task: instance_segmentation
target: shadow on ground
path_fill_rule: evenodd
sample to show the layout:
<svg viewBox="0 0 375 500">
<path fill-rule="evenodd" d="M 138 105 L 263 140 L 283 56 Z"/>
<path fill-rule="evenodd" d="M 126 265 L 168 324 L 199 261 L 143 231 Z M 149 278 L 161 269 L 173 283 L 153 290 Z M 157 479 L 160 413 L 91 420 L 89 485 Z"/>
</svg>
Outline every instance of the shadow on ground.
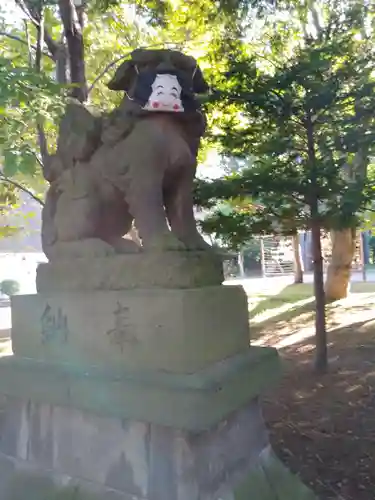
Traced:
<svg viewBox="0 0 375 500">
<path fill-rule="evenodd" d="M 286 285 L 280 289 L 276 289 L 274 294 L 267 293 L 253 294 L 249 295 L 249 312 L 250 320 L 256 318 L 265 314 L 270 315 L 271 312 L 279 309 L 287 305 L 294 306 L 294 308 L 298 308 L 305 301 L 312 301 L 313 299 L 312 287 L 308 284 L 296 284 L 291 285 Z"/>
<path fill-rule="evenodd" d="M 285 335 L 292 335 L 297 334 L 310 336 L 314 335 L 313 321 L 315 314 L 315 303 L 311 284 L 301 284 L 296 285 L 289 285 L 274 295 L 249 297 L 249 311 L 251 338 L 257 345 L 274 345 L 279 348 L 284 346 L 275 344 L 273 339 L 279 339 Z M 375 284 L 371 284 L 371 288 L 359 286 L 353 288 L 349 299 L 328 304 L 326 313 L 328 330 L 342 325 L 342 314 L 346 315 L 344 322 L 351 324 L 353 316 L 363 312 L 369 318 L 375 317 L 372 312 L 372 308 L 375 307 Z M 336 310 L 341 313 L 337 319 Z"/>
<path fill-rule="evenodd" d="M 299 307 L 292 303 L 290 309 L 278 314 L 275 308 L 268 310 L 269 316 L 262 319 L 251 328 L 253 338 L 255 330 L 258 345 L 277 345 L 285 368 L 284 375 L 278 386 L 266 395 L 264 406 L 265 417 L 271 433 L 271 439 L 275 450 L 287 465 L 324 500 L 375 500 L 375 420 L 374 416 L 375 392 L 375 294 L 358 293 L 348 299 L 328 306 L 328 332 L 330 367 L 329 372 L 323 376 L 314 375 L 312 368 L 315 351 L 314 345 L 313 302 Z"/>
</svg>

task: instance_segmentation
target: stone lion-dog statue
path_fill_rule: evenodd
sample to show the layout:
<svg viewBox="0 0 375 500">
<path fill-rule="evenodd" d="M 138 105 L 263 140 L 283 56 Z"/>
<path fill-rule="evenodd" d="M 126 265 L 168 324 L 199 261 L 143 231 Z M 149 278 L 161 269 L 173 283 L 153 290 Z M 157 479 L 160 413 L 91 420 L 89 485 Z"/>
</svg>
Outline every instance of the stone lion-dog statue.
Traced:
<svg viewBox="0 0 375 500">
<path fill-rule="evenodd" d="M 69 103 L 60 124 L 56 154 L 50 156 L 45 175 L 50 184 L 42 214 L 42 243 L 44 252 L 49 259 L 79 257 L 99 257 L 140 251 L 205 250 L 210 248 L 198 232 L 193 212 L 193 183 L 196 171 L 199 142 L 205 130 L 205 122 L 195 95 L 208 92 L 208 87 L 195 59 L 177 51 L 138 49 L 121 65 L 108 85 L 109 89 L 125 92 L 120 106 L 107 115 L 98 113 L 75 101 Z M 135 224 L 140 244 L 127 237 Z"/>
</svg>

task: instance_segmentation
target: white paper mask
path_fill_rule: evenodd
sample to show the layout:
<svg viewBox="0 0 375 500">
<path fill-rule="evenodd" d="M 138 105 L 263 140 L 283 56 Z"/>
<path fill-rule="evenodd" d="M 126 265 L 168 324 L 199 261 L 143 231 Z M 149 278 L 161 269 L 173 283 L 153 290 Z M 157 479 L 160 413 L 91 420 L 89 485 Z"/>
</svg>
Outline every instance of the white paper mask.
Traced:
<svg viewBox="0 0 375 500">
<path fill-rule="evenodd" d="M 179 112 L 183 112 L 184 110 L 181 100 L 181 87 L 176 76 L 169 74 L 157 74 L 152 86 L 152 92 L 147 103 L 146 104 L 143 109 L 150 111 Z"/>
</svg>

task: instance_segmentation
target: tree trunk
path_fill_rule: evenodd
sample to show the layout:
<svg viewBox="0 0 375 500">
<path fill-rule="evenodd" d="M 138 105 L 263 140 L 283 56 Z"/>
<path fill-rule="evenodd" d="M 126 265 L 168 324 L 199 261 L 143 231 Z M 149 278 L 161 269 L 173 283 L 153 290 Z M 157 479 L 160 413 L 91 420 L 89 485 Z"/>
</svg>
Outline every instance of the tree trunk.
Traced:
<svg viewBox="0 0 375 500">
<path fill-rule="evenodd" d="M 361 232 L 360 233 L 360 255 L 362 274 L 362 279 L 365 283 L 367 280 L 367 272 L 366 267 L 368 262 L 365 245 L 366 245 L 365 233 Z"/>
<path fill-rule="evenodd" d="M 326 372 L 328 366 L 327 345 L 326 319 L 325 314 L 325 297 L 323 267 L 323 261 L 321 243 L 321 221 L 319 211 L 318 178 L 317 163 L 315 151 L 314 130 L 311 109 L 307 108 L 306 127 L 308 147 L 308 154 L 311 167 L 311 189 L 308 197 L 311 213 L 312 256 L 313 260 L 314 287 L 315 305 L 315 325 L 316 349 L 315 368 L 317 372 L 322 373 Z"/>
<path fill-rule="evenodd" d="M 25 0 L 24 2 L 21 0 L 15 0 L 17 5 L 25 12 L 27 12 L 29 18 L 37 28 L 39 31 L 40 27 L 40 13 L 44 7 L 45 1 L 41 0 L 38 3 L 34 0 Z M 43 39 L 52 57 L 54 57 L 57 49 L 57 45 L 44 25 L 43 28 Z"/>
<path fill-rule="evenodd" d="M 240 278 L 244 278 L 245 276 L 244 257 L 243 252 L 242 250 L 238 252 L 237 258 L 239 270 Z"/>
<path fill-rule="evenodd" d="M 315 319 L 316 343 L 316 351 L 315 366 L 317 372 L 324 373 L 327 369 L 328 364 L 327 351 L 327 336 L 326 329 L 325 306 L 325 296 L 323 270 L 323 261 L 321 245 L 321 232 L 319 222 L 315 220 L 312 223 L 312 240 L 311 242 L 312 248 L 314 283 L 315 306 L 316 310 Z"/>
<path fill-rule="evenodd" d="M 72 91 L 72 96 L 82 102 L 86 102 L 88 95 L 88 91 L 85 68 L 84 47 L 82 28 L 82 13 L 80 9 L 77 10 L 72 0 L 59 0 L 59 6 L 60 14 L 64 28 L 64 34 L 67 42 L 69 58 L 70 76 L 71 83 L 75 86 Z"/>
<path fill-rule="evenodd" d="M 64 43 L 60 43 L 56 52 L 56 78 L 58 83 L 63 85 L 67 85 L 67 73 L 68 57 L 66 48 Z"/>
<path fill-rule="evenodd" d="M 339 300 L 347 297 L 350 281 L 352 263 L 355 251 L 355 245 L 356 233 L 355 229 L 349 228 L 331 232 L 332 252 L 331 260 L 328 267 L 325 288 L 326 298 L 330 301 Z"/>
<path fill-rule="evenodd" d="M 292 236 L 293 255 L 294 259 L 293 268 L 294 266 L 294 284 L 303 283 L 303 267 L 301 255 L 301 250 L 299 240 L 299 236 L 300 235 L 296 234 Z"/>
</svg>

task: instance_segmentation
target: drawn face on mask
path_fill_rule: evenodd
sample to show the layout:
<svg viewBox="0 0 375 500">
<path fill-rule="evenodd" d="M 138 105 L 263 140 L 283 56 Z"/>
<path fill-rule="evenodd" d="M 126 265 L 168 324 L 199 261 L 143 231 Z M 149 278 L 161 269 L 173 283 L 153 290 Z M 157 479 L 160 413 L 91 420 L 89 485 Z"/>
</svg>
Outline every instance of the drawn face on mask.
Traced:
<svg viewBox="0 0 375 500">
<path fill-rule="evenodd" d="M 184 108 L 181 99 L 181 93 L 182 89 L 177 77 L 177 76 L 169 74 L 157 74 L 155 79 L 151 86 L 152 92 L 146 105 L 142 108 L 148 111 L 171 112 L 184 112 Z"/>
</svg>

